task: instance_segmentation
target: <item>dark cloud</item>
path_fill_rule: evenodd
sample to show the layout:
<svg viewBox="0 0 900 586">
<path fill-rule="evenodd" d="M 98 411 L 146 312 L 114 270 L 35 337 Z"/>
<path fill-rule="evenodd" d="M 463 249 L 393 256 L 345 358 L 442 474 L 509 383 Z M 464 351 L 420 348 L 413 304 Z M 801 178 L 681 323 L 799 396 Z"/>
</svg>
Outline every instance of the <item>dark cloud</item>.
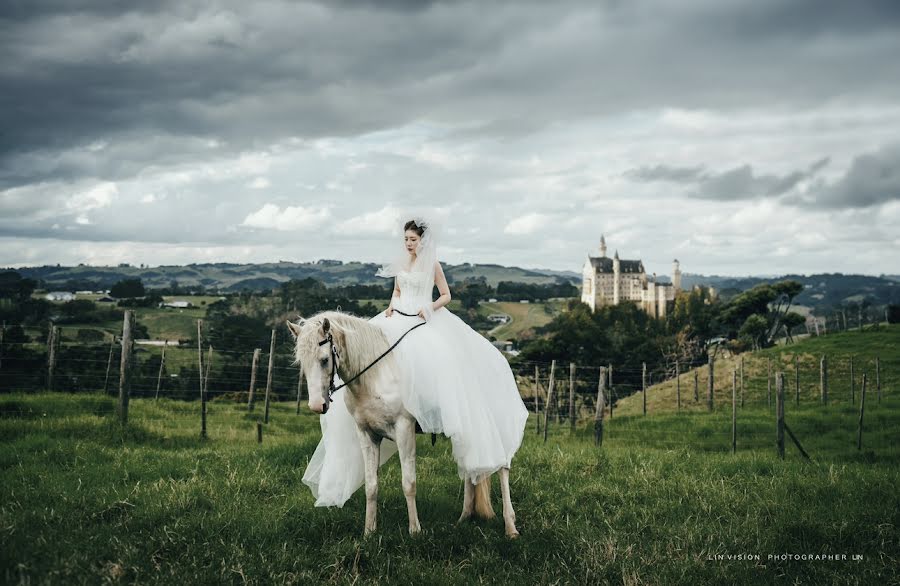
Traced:
<svg viewBox="0 0 900 586">
<path fill-rule="evenodd" d="M 703 167 L 674 167 L 663 165 L 658 165 L 651 167 L 641 167 L 624 172 L 624 176 L 631 180 L 641 182 L 666 181 L 680 183 L 693 183 L 704 177 L 704 171 Z"/>
<path fill-rule="evenodd" d="M 802 195 L 794 196 L 784 201 L 791 204 L 818 208 L 864 208 L 900 200 L 900 144 L 892 144 L 872 153 L 857 156 L 844 176 L 833 183 L 819 182 Z"/>
<path fill-rule="evenodd" d="M 66 151 L 96 142 L 144 144 L 147 137 L 170 137 L 166 156 L 202 159 L 196 141 L 214 138 L 227 151 L 237 152 L 290 137 L 352 136 L 427 119 L 454 125 L 456 131 L 490 138 L 519 135 L 563 121 L 635 110 L 668 107 L 724 109 L 778 103 L 790 105 L 819 104 L 833 97 L 888 102 L 900 96 L 900 39 L 896 3 L 785 2 L 768 0 L 738 6 L 710 1 L 670 4 L 619 2 L 517 3 L 359 1 L 310 3 L 180 2 L 85 2 L 75 6 L 62 0 L 31 2 L 4 2 L 0 15 L 0 188 L 80 175 L 113 179 L 159 161 L 154 147 L 123 149 L 115 163 L 41 164 Z M 760 181 L 740 169 L 730 181 Z"/>
<path fill-rule="evenodd" d="M 813 177 L 829 163 L 828 157 L 815 162 L 806 169 L 796 171 L 783 175 L 757 174 L 751 165 L 744 165 L 719 173 L 706 171 L 703 167 L 675 167 L 663 165 L 633 169 L 624 173 L 625 177 L 634 181 L 643 182 L 660 181 L 687 184 L 696 186 L 686 194 L 694 198 L 726 201 L 780 196 L 792 190 L 802 182 Z"/>
</svg>

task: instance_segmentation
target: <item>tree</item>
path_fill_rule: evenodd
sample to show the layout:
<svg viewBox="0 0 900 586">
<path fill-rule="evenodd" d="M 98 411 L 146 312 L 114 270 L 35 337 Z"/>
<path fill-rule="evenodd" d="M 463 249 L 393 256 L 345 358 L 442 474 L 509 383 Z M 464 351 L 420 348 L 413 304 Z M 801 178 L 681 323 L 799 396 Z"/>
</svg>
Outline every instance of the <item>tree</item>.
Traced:
<svg viewBox="0 0 900 586">
<path fill-rule="evenodd" d="M 754 350 L 758 350 L 762 347 L 763 339 L 766 335 L 769 327 L 768 321 L 764 315 L 755 314 L 750 316 L 746 319 L 739 332 L 739 338 L 751 345 Z"/>
<path fill-rule="evenodd" d="M 38 283 L 31 278 L 23 278 L 17 271 L 5 271 L 0 274 L 0 298 L 5 299 L 9 299 L 17 303 L 27 301 L 31 296 Z"/>
<path fill-rule="evenodd" d="M 466 279 L 461 283 L 455 284 L 451 295 L 455 298 L 459 299 L 464 309 L 477 309 L 480 301 L 490 296 L 493 291 L 486 281 L 485 277 L 471 278 Z"/>
<path fill-rule="evenodd" d="M 126 298 L 143 297 L 146 293 L 144 286 L 140 278 L 134 279 L 125 279 L 120 281 L 113 285 L 110 291 L 110 295 L 115 298 Z"/>
<path fill-rule="evenodd" d="M 805 319 L 801 314 L 794 312 L 789 312 L 782 318 L 782 328 L 785 332 L 785 335 L 789 343 L 793 343 L 792 330 L 797 327 L 805 323 Z"/>
<path fill-rule="evenodd" d="M 888 323 L 900 323 L 900 305 L 890 304 L 887 309 L 887 317 Z"/>
<path fill-rule="evenodd" d="M 775 306 L 772 310 L 772 322 L 769 327 L 766 340 L 767 344 L 771 343 L 781 328 L 781 324 L 788 312 L 793 301 L 803 290 L 803 285 L 797 281 L 789 280 L 777 283 L 771 287 L 776 294 Z"/>
</svg>

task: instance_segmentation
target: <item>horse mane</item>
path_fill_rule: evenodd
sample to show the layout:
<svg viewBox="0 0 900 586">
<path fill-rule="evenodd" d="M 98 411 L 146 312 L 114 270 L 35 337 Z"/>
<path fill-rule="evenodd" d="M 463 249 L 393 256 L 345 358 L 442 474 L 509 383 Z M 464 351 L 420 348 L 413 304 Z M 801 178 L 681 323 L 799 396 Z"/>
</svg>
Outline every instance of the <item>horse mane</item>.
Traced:
<svg viewBox="0 0 900 586">
<path fill-rule="evenodd" d="M 329 320 L 335 346 L 340 356 L 339 362 L 345 372 L 352 376 L 360 372 L 382 354 L 388 347 L 388 341 L 383 331 L 366 320 L 353 315 L 337 311 L 323 311 L 306 319 L 296 343 L 294 364 L 305 362 L 315 355 L 322 337 L 322 327 L 325 318 Z"/>
</svg>

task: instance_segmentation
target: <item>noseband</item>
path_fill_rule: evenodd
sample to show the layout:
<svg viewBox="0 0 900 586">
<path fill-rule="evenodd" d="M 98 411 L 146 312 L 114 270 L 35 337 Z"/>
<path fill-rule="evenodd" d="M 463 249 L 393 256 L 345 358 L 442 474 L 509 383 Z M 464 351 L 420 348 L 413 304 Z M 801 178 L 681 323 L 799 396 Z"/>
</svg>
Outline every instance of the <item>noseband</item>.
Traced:
<svg viewBox="0 0 900 586">
<path fill-rule="evenodd" d="M 368 370 L 393 350 L 400 342 L 403 338 L 413 330 L 428 323 L 424 321 L 406 331 L 397 341 L 365 368 L 347 381 L 338 386 L 335 386 L 336 365 L 336 359 L 340 357 L 334 345 L 333 338 L 331 331 L 327 333 L 326 338 L 318 343 L 320 347 L 327 343 L 330 347 L 331 361 L 331 374 L 329 382 L 329 386 L 323 407 L 323 414 L 327 412 L 329 403 L 332 402 L 332 396 L 334 392 L 346 386 L 357 379 Z M 408 314 L 395 309 L 395 312 L 408 317 L 417 317 L 417 314 Z"/>
</svg>

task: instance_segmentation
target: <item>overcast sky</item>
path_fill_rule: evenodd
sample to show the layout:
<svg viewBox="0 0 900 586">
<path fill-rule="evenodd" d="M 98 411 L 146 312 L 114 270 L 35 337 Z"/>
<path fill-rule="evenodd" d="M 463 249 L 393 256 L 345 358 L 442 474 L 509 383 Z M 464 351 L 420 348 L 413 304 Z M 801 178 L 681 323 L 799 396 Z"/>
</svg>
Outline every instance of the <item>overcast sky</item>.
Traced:
<svg viewBox="0 0 900 586">
<path fill-rule="evenodd" d="M 529 2 L 277 1 L 256 2 L 5 0 L 0 9 L 0 265 L 304 261 L 326 258 L 379 262 L 390 260 L 400 238 L 399 220 L 411 210 L 429 212 L 441 221 L 440 259 L 450 263 L 475 262 L 578 271 L 605 233 L 610 255 L 642 259 L 648 271 L 668 274 L 676 256 L 685 272 L 732 275 L 831 272 L 900 274 L 900 1 L 745 0 Z"/>
</svg>

